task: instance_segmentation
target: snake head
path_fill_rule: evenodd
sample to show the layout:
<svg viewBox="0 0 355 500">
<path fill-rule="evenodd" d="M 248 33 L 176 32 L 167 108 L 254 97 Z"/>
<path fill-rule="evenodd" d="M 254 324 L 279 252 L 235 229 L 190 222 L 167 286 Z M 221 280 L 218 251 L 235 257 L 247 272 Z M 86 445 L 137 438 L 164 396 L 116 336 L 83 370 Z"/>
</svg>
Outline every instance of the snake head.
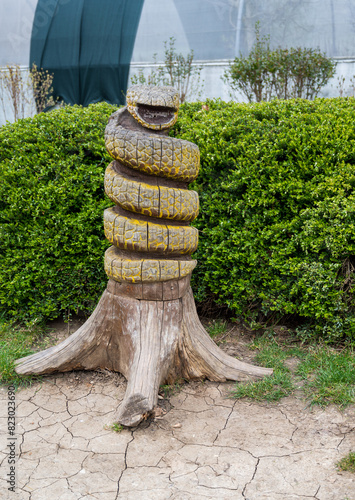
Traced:
<svg viewBox="0 0 355 500">
<path fill-rule="evenodd" d="M 172 87 L 165 86 L 161 87 L 144 85 L 136 85 L 129 88 L 126 95 L 127 104 L 127 108 L 132 117 L 144 127 L 155 130 L 162 130 L 170 128 L 176 123 L 178 114 L 179 104 L 179 96 L 177 91 Z"/>
</svg>

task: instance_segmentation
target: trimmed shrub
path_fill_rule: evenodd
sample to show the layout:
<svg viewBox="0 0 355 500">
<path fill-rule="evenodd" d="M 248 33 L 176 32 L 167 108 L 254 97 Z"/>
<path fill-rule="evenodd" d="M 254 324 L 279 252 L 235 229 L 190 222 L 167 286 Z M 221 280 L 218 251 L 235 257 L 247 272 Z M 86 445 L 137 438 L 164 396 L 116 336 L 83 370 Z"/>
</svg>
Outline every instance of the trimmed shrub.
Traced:
<svg viewBox="0 0 355 500">
<path fill-rule="evenodd" d="M 177 124 L 170 134 L 195 142 L 201 150 L 201 173 L 193 186 L 200 194 L 201 210 L 195 225 L 200 229 L 200 243 L 196 254 L 198 265 L 193 274 L 193 286 L 197 300 L 205 300 L 212 295 L 219 304 L 227 305 L 236 317 L 243 316 L 251 325 L 268 324 L 290 315 L 298 316 L 327 340 L 335 340 L 345 336 L 355 338 L 355 322 L 353 288 L 355 260 L 355 195 L 355 100 L 331 99 L 274 101 L 270 103 L 238 104 L 207 100 L 203 110 L 201 103 L 183 104 Z M 103 210 L 113 204 L 104 196 L 103 179 L 105 168 L 110 160 L 104 148 L 104 128 L 115 107 L 105 104 L 96 104 L 86 108 L 70 107 L 5 126 L 0 131 L 0 299 L 2 313 L 20 320 L 47 319 L 79 309 L 90 313 L 108 282 L 103 267 L 103 254 L 108 245 L 104 238 L 102 219 Z"/>
<path fill-rule="evenodd" d="M 109 246 L 104 237 L 102 218 L 103 210 L 113 204 L 104 194 L 103 181 L 105 168 L 110 160 L 104 145 L 104 130 L 110 115 L 116 108 L 107 104 L 98 104 L 83 108 L 74 106 L 39 115 L 0 128 L 0 297 L 1 309 L 6 315 L 22 321 L 55 318 L 61 314 L 79 310 L 90 311 L 106 286 L 107 280 L 103 267 L 104 250 Z"/>
<path fill-rule="evenodd" d="M 274 101 L 270 103 L 246 104 L 225 103 L 216 101 L 207 102 L 208 111 L 201 111 L 201 105 L 185 104 L 174 134 L 198 144 L 201 152 L 201 173 L 193 187 L 200 193 L 201 211 L 195 225 L 200 229 L 199 247 L 195 255 L 199 263 L 193 274 L 193 284 L 199 300 L 203 300 L 212 292 L 218 303 L 227 305 L 236 316 L 242 316 L 252 324 L 273 322 L 285 316 L 298 315 L 307 321 L 309 326 L 329 340 L 337 339 L 345 335 L 355 338 L 354 298 L 353 293 L 355 258 L 355 105 L 355 99 L 333 99 Z"/>
</svg>

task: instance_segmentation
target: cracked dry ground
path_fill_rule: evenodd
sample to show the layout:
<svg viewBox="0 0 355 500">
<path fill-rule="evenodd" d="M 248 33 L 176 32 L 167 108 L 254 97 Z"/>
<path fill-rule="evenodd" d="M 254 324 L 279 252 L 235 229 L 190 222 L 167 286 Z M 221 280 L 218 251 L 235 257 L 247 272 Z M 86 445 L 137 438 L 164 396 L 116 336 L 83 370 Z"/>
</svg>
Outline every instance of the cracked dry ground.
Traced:
<svg viewBox="0 0 355 500">
<path fill-rule="evenodd" d="M 175 394 L 166 399 L 160 399 L 156 416 L 133 430 L 125 429 L 118 433 L 106 428 L 105 424 L 110 426 L 115 408 L 124 395 L 125 383 L 122 376 L 105 372 L 76 372 L 49 376 L 28 388 L 20 390 L 16 395 L 17 409 L 18 461 L 16 465 L 17 494 L 7 491 L 6 419 L 7 395 L 6 388 L 0 389 L 1 405 L 1 460 L 0 498 L 22 500 L 127 500 L 139 498 L 143 500 L 235 499 L 264 500 L 302 500 L 312 498 L 320 500 L 355 500 L 355 476 L 347 472 L 338 472 L 335 463 L 343 456 L 355 448 L 355 406 L 341 412 L 334 407 L 325 409 L 307 407 L 307 403 L 296 395 L 274 404 L 227 399 L 232 383 L 195 382 L 183 385 Z"/>
</svg>

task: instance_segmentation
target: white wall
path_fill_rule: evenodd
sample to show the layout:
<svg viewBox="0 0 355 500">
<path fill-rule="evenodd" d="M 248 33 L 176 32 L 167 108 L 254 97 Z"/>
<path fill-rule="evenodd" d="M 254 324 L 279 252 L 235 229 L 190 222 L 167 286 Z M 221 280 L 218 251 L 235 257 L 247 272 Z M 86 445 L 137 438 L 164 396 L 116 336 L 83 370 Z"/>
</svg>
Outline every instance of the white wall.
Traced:
<svg viewBox="0 0 355 500">
<path fill-rule="evenodd" d="M 334 58 L 337 63 L 336 73 L 333 79 L 331 79 L 327 85 L 323 88 L 321 92 L 320 97 L 335 97 L 342 96 L 346 97 L 350 96 L 355 97 L 355 58 Z M 343 83 L 343 78 L 345 79 Z"/>
<path fill-rule="evenodd" d="M 1 81 L 1 77 L 4 72 L 7 71 L 6 67 L 2 67 L 0 70 L 0 126 L 6 123 L 6 121 L 13 122 L 14 120 L 14 113 L 11 99 L 6 91 L 2 89 Z M 24 89 L 24 97 L 25 99 L 21 102 L 24 102 L 24 117 L 34 116 L 35 112 L 35 105 L 32 93 L 29 87 L 27 85 Z M 27 82 L 29 77 L 29 69 L 25 66 L 21 66 L 20 69 L 23 81 Z"/>
<path fill-rule="evenodd" d="M 201 100 L 208 98 L 220 98 L 225 101 L 231 100 L 228 86 L 221 79 L 229 64 L 229 60 L 218 60 L 216 61 L 201 61 L 195 63 L 202 66 L 201 77 L 204 83 Z M 342 88 L 343 96 L 354 96 L 355 80 L 355 59 L 336 58 L 337 65 L 336 74 L 322 90 L 318 97 L 340 97 Z M 159 64 L 131 62 L 130 77 L 134 74 L 138 74 L 139 70 L 142 70 L 144 75 L 148 76 L 152 70 L 157 68 Z M 241 102 L 245 102 L 246 98 L 241 94 L 236 94 L 232 99 Z M 341 86 L 339 80 L 345 78 Z M 350 81 L 353 80 L 354 84 Z"/>
</svg>

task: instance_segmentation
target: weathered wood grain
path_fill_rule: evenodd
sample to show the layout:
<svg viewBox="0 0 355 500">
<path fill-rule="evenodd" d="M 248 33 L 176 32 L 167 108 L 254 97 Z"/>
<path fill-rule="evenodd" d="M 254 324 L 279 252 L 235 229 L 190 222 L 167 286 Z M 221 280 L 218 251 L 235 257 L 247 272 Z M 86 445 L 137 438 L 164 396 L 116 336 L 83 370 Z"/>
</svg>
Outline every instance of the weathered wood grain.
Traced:
<svg viewBox="0 0 355 500">
<path fill-rule="evenodd" d="M 272 370 L 247 364 L 229 356 L 219 349 L 206 332 L 198 319 L 191 287 L 174 282 L 170 287 L 171 297 L 179 295 L 185 287 L 185 293 L 182 297 L 163 300 L 136 299 L 138 288 L 127 287 L 122 290 L 110 282 L 91 317 L 79 330 L 57 346 L 16 361 L 16 371 L 20 374 L 40 374 L 81 369 L 88 370 L 103 368 L 122 373 L 128 381 L 125 397 L 117 411 L 116 421 L 128 426 L 136 425 L 151 412 L 157 403 L 159 385 L 167 383 L 171 384 L 180 379 L 207 379 L 216 381 L 256 379 L 271 374 Z M 154 286 L 148 288 L 152 296 L 156 294 Z M 170 290 L 165 290 L 164 297 L 168 296 Z M 168 288 L 168 282 L 163 285 Z"/>
</svg>

